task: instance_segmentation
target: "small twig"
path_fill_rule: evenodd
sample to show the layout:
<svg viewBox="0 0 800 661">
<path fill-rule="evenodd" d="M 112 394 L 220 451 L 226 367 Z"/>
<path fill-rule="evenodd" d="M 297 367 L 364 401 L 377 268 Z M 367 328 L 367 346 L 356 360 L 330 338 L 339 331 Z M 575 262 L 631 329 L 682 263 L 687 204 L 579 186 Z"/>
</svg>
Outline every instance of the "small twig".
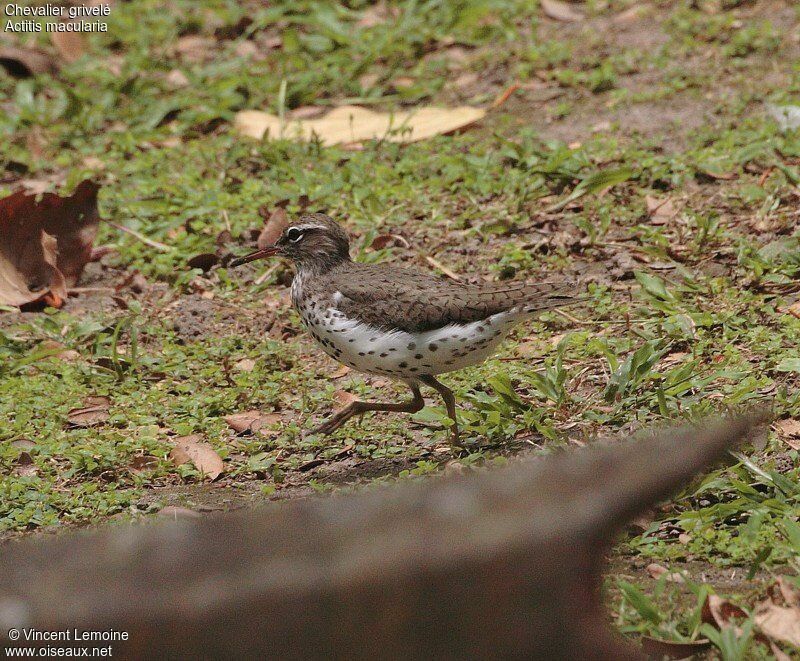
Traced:
<svg viewBox="0 0 800 661">
<path fill-rule="evenodd" d="M 228 214 L 226 209 L 223 209 L 221 213 L 227 230 L 230 233 L 232 233 L 232 228 L 229 219 Z"/>
<path fill-rule="evenodd" d="M 277 269 L 280 265 L 278 262 L 270 267 L 255 280 L 255 285 L 260 285 L 264 283 Z"/>
<path fill-rule="evenodd" d="M 175 248 L 151 239 L 134 230 L 122 225 L 106 219 L 105 222 L 121 232 L 126 233 L 134 237 L 149 246 L 164 252 L 169 252 L 174 250 Z"/>
<path fill-rule="evenodd" d="M 431 256 L 425 255 L 424 258 L 430 265 L 441 272 L 448 277 L 456 281 L 460 281 L 460 277 L 454 272 L 442 264 L 437 260 Z"/>
</svg>

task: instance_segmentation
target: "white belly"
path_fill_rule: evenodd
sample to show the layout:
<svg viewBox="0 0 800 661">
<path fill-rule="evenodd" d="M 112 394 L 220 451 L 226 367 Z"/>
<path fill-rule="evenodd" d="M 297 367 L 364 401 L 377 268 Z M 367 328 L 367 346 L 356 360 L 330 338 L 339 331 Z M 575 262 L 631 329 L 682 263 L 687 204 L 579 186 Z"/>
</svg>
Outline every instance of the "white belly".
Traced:
<svg viewBox="0 0 800 661">
<path fill-rule="evenodd" d="M 460 325 L 454 324 L 438 329 L 416 333 L 398 331 L 387 332 L 348 318 L 338 310 L 330 308 L 320 316 L 301 312 L 304 322 L 314 337 L 328 354 L 344 364 L 363 372 L 385 375 L 400 379 L 409 379 L 426 374 L 433 375 L 456 370 L 482 362 L 492 353 L 519 319 L 525 316 L 515 312 L 505 312 L 494 315 L 483 321 Z"/>
</svg>

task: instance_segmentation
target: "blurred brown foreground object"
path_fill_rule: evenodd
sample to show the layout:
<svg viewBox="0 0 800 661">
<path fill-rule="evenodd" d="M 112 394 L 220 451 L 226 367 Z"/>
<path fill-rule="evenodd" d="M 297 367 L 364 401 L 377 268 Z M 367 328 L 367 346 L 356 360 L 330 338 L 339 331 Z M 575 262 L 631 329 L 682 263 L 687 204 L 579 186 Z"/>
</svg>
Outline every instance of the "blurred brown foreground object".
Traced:
<svg viewBox="0 0 800 661">
<path fill-rule="evenodd" d="M 114 658 L 270 658 L 293 659 L 442 658 L 639 659 L 642 654 L 612 633 L 601 605 L 600 584 L 605 552 L 624 523 L 671 492 L 748 435 L 766 416 L 754 413 L 693 428 L 667 429 L 621 443 L 514 463 L 507 468 L 405 484 L 348 496 L 306 500 L 208 519 L 110 528 L 97 532 L 28 539 L 4 546 L 0 563 L 0 638 L 12 628 L 106 630 L 129 631 L 129 643 L 112 643 Z"/>
</svg>

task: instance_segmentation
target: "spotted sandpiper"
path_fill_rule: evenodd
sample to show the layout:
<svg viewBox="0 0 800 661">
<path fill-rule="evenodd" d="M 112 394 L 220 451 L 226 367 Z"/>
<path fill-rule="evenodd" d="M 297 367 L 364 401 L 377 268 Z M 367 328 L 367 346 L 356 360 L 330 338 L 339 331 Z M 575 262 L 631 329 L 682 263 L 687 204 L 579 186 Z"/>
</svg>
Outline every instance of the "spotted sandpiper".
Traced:
<svg viewBox="0 0 800 661">
<path fill-rule="evenodd" d="M 292 303 L 313 337 L 326 353 L 340 362 L 360 372 L 381 375 L 404 382 L 411 388 L 412 400 L 399 403 L 353 401 L 314 430 L 328 435 L 352 417 L 371 411 L 418 413 L 424 406 L 420 385 L 430 386 L 441 395 L 451 420 L 454 440 L 458 439 L 454 393 L 434 376 L 461 369 L 484 361 L 518 322 L 538 312 L 576 302 L 575 283 L 551 283 L 509 282 L 474 285 L 444 279 L 428 274 L 381 264 L 367 264 L 351 261 L 348 235 L 332 218 L 319 212 L 302 216 L 297 223 L 285 229 L 276 243 L 229 262 L 232 267 L 277 254 L 292 260 L 296 270 L 291 289 Z"/>
</svg>

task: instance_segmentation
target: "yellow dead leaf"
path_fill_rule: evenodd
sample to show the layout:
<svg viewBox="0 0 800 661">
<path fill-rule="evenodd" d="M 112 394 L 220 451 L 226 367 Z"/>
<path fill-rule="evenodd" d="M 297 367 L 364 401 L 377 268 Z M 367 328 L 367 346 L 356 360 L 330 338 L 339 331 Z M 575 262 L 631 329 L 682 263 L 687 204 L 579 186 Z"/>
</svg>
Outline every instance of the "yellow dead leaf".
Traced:
<svg viewBox="0 0 800 661">
<path fill-rule="evenodd" d="M 350 105 L 336 108 L 323 117 L 315 119 L 282 121 L 278 116 L 255 110 L 239 111 L 233 123 L 240 134 L 258 139 L 277 139 L 281 138 L 308 141 L 315 138 L 325 145 L 358 143 L 365 140 L 376 139 L 405 143 L 418 141 L 437 135 L 450 133 L 480 120 L 487 114 L 485 109 L 465 106 L 450 108 L 420 107 L 407 111 L 399 111 L 395 113 L 381 113 Z"/>
</svg>

